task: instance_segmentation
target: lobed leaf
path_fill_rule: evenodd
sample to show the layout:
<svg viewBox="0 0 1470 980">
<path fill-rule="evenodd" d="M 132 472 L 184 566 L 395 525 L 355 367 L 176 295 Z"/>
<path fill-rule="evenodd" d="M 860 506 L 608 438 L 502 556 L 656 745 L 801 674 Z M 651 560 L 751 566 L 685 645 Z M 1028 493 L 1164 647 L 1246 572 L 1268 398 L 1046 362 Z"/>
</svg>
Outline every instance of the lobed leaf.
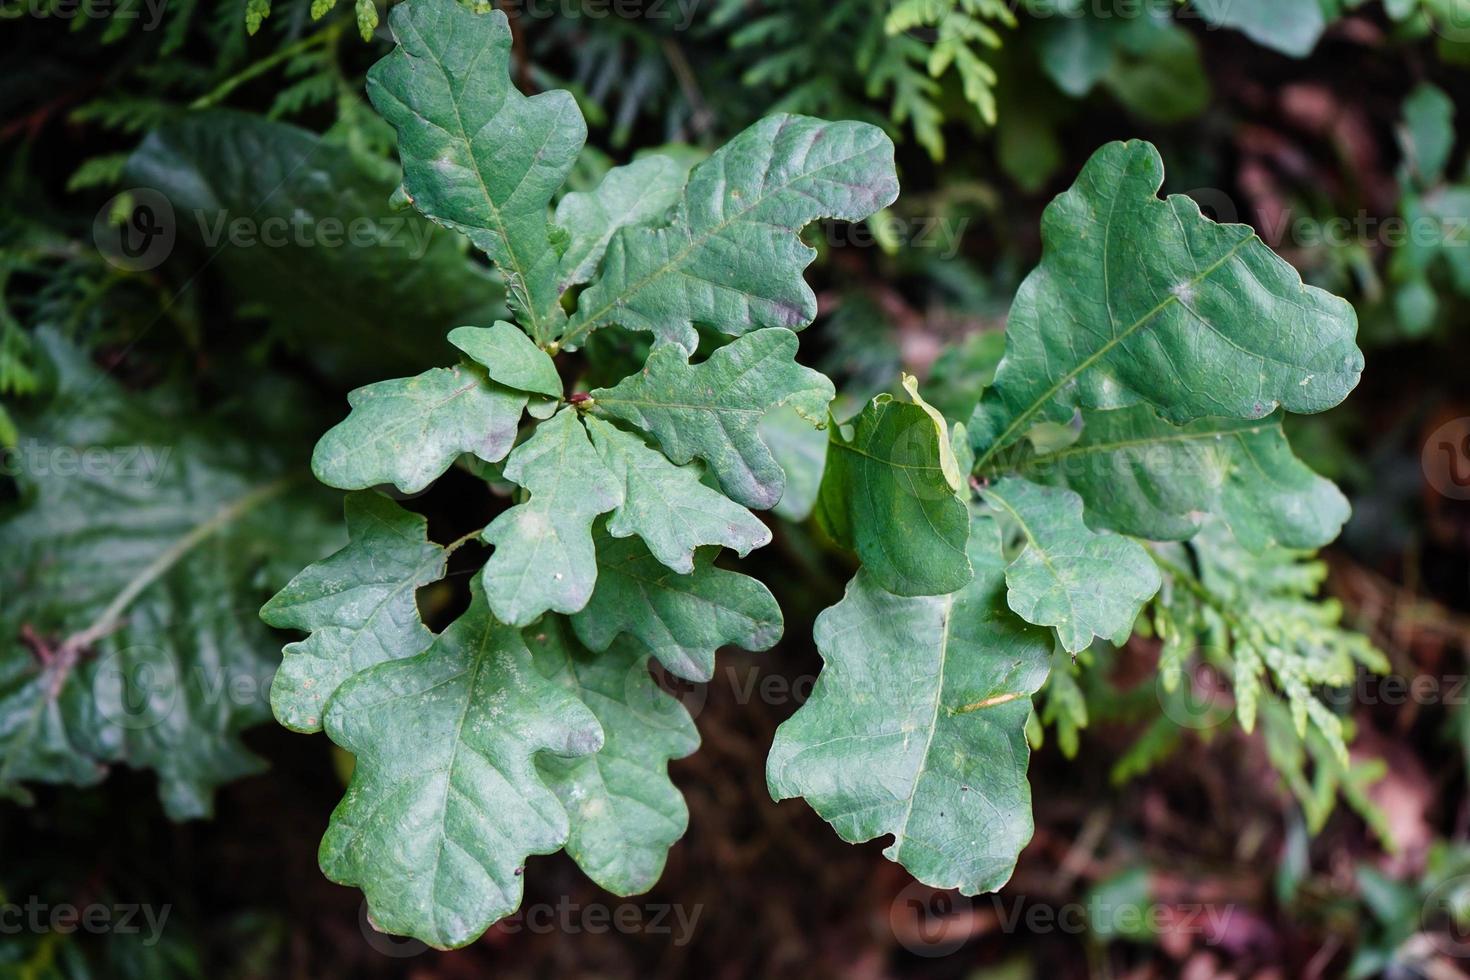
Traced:
<svg viewBox="0 0 1470 980">
<path fill-rule="evenodd" d="M 1332 482 L 1317 475 L 1293 455 L 1283 432 L 1280 411 L 1262 420 L 1203 419 L 1180 426 L 1170 424 L 1145 405 L 1110 411 L 1084 411 L 1082 436 L 1070 447 L 1025 461 L 1020 471 L 1031 480 L 1072 489 L 1083 498 L 1088 524 L 1154 540 L 1185 540 L 1194 537 L 1210 514 L 1223 518 L 1242 545 L 1254 551 L 1277 545 L 1295 548 L 1318 548 L 1335 539 L 1350 514 L 1347 500 Z"/>
<path fill-rule="evenodd" d="M 1095 153 L 1072 188 L 1049 204 L 1043 217 L 1043 259 L 1019 289 L 1006 328 L 1006 354 L 969 427 L 983 465 L 1037 422 L 1069 422 L 1075 408 L 1113 409 L 1148 402 L 1175 425 L 1206 417 L 1261 419 L 1280 406 L 1294 412 L 1317 412 L 1338 404 L 1356 384 L 1364 361 L 1354 342 L 1356 319 L 1350 304 L 1319 289 L 1303 285 L 1297 273 L 1244 226 L 1214 224 L 1185 196 L 1156 197 L 1164 172 L 1157 151 L 1146 142 L 1110 143 Z"/>
<path fill-rule="evenodd" d="M 754 578 L 713 566 L 715 549 L 705 548 L 696 552 L 691 574 L 677 574 L 666 567 L 636 538 L 615 538 L 604 532 L 597 536 L 597 585 L 587 606 L 571 618 L 580 640 L 596 651 L 606 650 L 619 635 L 631 634 L 652 652 L 669 671 L 688 680 L 707 681 L 713 676 L 717 648 L 732 642 L 752 651 L 768 650 L 779 639 L 784 625 L 780 607 L 767 588 Z"/>
<path fill-rule="evenodd" d="M 27 781 L 91 785 L 115 762 L 155 771 L 164 811 L 176 821 L 210 815 L 215 787 L 265 768 L 240 739 L 241 731 L 270 718 L 265 693 L 278 658 L 279 642 L 251 612 L 265 597 L 261 584 L 284 581 L 283 569 L 304 565 L 330 550 L 337 538 L 327 510 L 285 468 L 275 446 L 240 441 L 238 419 L 195 412 L 167 385 L 145 394 L 129 392 L 96 368 L 86 353 L 48 329 L 34 335 L 47 377 L 47 392 L 16 411 L 19 445 L 6 460 L 20 494 L 0 507 L 0 723 L 0 796 L 28 802 Z"/>
<path fill-rule="evenodd" d="M 697 457 L 707 461 L 725 493 L 740 504 L 757 509 L 771 508 L 782 496 L 786 476 L 757 430 L 764 415 L 789 404 L 808 420 L 824 419 L 835 392 L 827 377 L 796 362 L 797 336 L 785 329 L 768 329 L 753 332 L 719 349 L 699 364 L 690 364 L 687 355 L 674 345 L 654 348 L 642 373 L 628 377 L 614 387 L 591 392 L 597 410 L 632 423 L 655 437 L 670 460 L 681 465 Z"/>
<path fill-rule="evenodd" d="M 503 292 L 488 270 L 464 253 L 457 236 L 412 213 L 392 212 L 388 199 L 394 183 L 365 165 L 351 150 L 307 130 L 242 112 L 214 109 L 181 114 L 149 132 L 126 162 L 125 176 L 130 183 L 159 191 L 172 206 L 179 237 L 203 250 L 212 275 L 219 274 L 230 297 L 266 316 L 274 332 L 310 354 L 312 364 L 337 381 L 353 384 L 430 367 L 453 352 L 443 342 L 444 331 L 461 322 L 480 322 L 504 314 Z M 237 222 L 255 238 L 237 238 Z"/>
<path fill-rule="evenodd" d="M 483 569 L 490 606 L 499 620 L 514 626 L 525 626 L 548 610 L 571 614 L 583 608 L 591 596 L 597 573 L 591 526 L 598 516 L 623 504 L 623 490 L 616 476 L 607 469 L 591 444 L 576 410 L 568 408 L 538 425 L 533 436 L 511 454 L 504 471 L 505 477 L 529 491 L 529 499 L 501 513 L 485 530 L 481 539 L 496 547 Z"/>
<path fill-rule="evenodd" d="M 514 444 L 527 395 L 492 382 L 479 365 L 461 364 L 451 368 L 435 368 L 411 378 L 383 381 L 350 391 L 348 399 L 351 410 L 347 418 L 322 436 L 312 455 L 312 471 L 321 482 L 340 489 L 357 490 L 390 483 L 405 493 L 418 493 L 440 476 L 463 453 L 470 453 L 489 463 L 503 459 Z"/>
<path fill-rule="evenodd" d="M 427 538 L 427 519 L 403 509 L 382 494 L 361 492 L 348 495 L 344 507 L 350 541 L 343 549 L 301 571 L 259 611 L 268 626 L 309 631 L 307 640 L 285 646 L 283 661 L 271 685 L 271 704 L 278 722 L 301 733 L 320 731 L 327 702 L 344 680 L 376 664 L 422 653 L 435 639 L 421 621 L 415 599 L 415 590 L 444 576 L 448 552 Z"/>
<path fill-rule="evenodd" d="M 983 500 L 1019 526 L 1025 549 L 1005 568 L 1009 606 L 1027 622 L 1056 628 L 1061 644 L 1072 654 L 1087 649 L 1094 637 L 1112 638 L 1130 633 L 1143 604 L 1159 590 L 1161 582 L 1157 567 L 1142 546 L 1127 537 L 1090 531 L 1083 521 L 1083 500 L 1070 490 L 1042 486 L 1017 478 L 1005 478 L 982 492 Z"/>
<path fill-rule="evenodd" d="M 559 398 L 563 392 L 561 380 L 551 356 L 532 342 L 520 329 L 504 321 L 498 321 L 489 328 L 462 326 L 449 332 L 449 341 L 483 367 L 492 381 L 512 389 Z"/>
<path fill-rule="evenodd" d="M 693 169 L 668 226 L 655 228 L 633 225 L 617 230 L 607 248 L 597 280 L 582 293 L 562 345 L 576 347 L 590 331 L 615 323 L 627 329 L 652 332 L 658 344 L 674 345 L 691 354 L 697 347 L 696 321 L 735 336 L 768 326 L 800 330 L 816 317 L 816 300 L 801 273 L 817 254 L 795 234 L 820 217 L 859 221 L 895 201 L 898 190 L 891 142 L 881 129 L 866 123 L 830 121 L 781 113 L 754 123 Z"/>
<path fill-rule="evenodd" d="M 559 283 L 562 290 L 591 280 L 613 237 L 620 228 L 657 222 L 678 202 L 687 174 L 687 168 L 669 156 L 649 155 L 627 165 L 613 168 L 606 173 L 596 189 L 589 192 L 572 192 L 563 196 L 556 209 L 555 224 L 569 233 L 570 239 L 561 260 Z"/>
<path fill-rule="evenodd" d="M 511 305 L 536 342 L 555 340 L 565 321 L 558 284 L 560 256 L 552 240 L 549 207 L 585 143 L 586 127 L 572 94 L 558 89 L 527 98 L 510 83 L 512 34 L 503 11 L 474 12 L 452 0 L 416 0 L 395 6 L 388 21 L 398 46 L 367 73 L 367 92 L 374 106 L 397 132 L 404 173 L 403 184 L 416 209 L 435 222 L 462 233 L 494 260 L 504 275 Z"/>
<path fill-rule="evenodd" d="M 847 841 L 857 843 L 890 833 L 894 840 L 883 852 L 926 884 L 973 894 L 1004 885 L 1032 831 L 1024 728 L 1034 694 L 1046 678 L 1052 642 L 1047 632 L 1024 623 L 1005 605 L 1005 568 L 998 529 L 990 518 L 977 514 L 969 540 L 974 579 L 960 591 L 945 596 L 899 597 L 882 590 L 864 567 L 849 584 L 843 600 L 818 616 L 814 635 L 825 664 L 808 701 L 777 730 L 767 765 L 767 782 L 774 800 L 802 796 Z"/>
<path fill-rule="evenodd" d="M 687 829 L 688 811 L 681 793 L 668 777 L 667 761 L 691 755 L 699 746 L 699 734 L 683 705 L 657 685 L 648 669 L 649 651 L 630 637 L 624 637 L 603 652 L 594 654 L 578 643 L 562 617 L 549 617 L 525 635 L 535 663 L 544 676 L 574 694 L 597 717 L 606 738 L 600 751 L 577 759 L 543 755 L 537 758 L 538 771 L 566 808 L 570 826 L 565 850 L 600 887 L 619 895 L 641 894 L 660 878 L 669 850 Z"/>
<path fill-rule="evenodd" d="M 416 937 L 441 949 L 466 945 L 519 906 L 522 894 L 521 870 L 527 855 L 554 852 L 568 840 L 568 815 L 535 764 L 537 752 L 580 757 L 600 749 L 604 737 L 596 717 L 576 696 L 540 675 L 518 631 L 494 619 L 479 576 L 471 581 L 472 605 L 421 655 L 382 664 L 351 677 L 338 690 L 327 709 L 327 734 L 357 759 L 350 785 L 333 814 L 319 851 L 322 870 L 333 881 L 363 888 L 371 921 L 380 931 Z"/>
<path fill-rule="evenodd" d="M 622 483 L 622 503 L 613 511 L 606 528 L 615 538 L 637 534 L 660 562 L 685 575 L 692 571 L 695 549 L 702 545 L 723 545 L 743 556 L 772 540 L 770 530 L 749 511 L 702 483 L 698 465 L 677 466 L 641 439 L 593 416 L 584 421 L 605 467 Z"/>
</svg>

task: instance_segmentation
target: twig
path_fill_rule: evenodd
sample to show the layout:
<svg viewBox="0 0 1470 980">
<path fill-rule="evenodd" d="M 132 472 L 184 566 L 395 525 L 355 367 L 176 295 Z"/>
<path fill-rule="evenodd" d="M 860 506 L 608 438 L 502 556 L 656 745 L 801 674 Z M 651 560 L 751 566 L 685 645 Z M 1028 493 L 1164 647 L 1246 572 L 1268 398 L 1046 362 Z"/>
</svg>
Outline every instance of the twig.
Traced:
<svg viewBox="0 0 1470 980">
<path fill-rule="evenodd" d="M 691 107 L 690 126 L 696 136 L 703 136 L 708 133 L 714 122 L 714 116 L 705 103 L 695 75 L 683 51 L 673 38 L 664 38 L 661 42 L 662 49 L 680 85 L 681 90 Z"/>
<path fill-rule="evenodd" d="M 242 84 L 269 71 L 281 63 L 316 46 L 332 47 L 342 30 L 343 21 L 338 21 L 321 31 L 310 35 L 282 48 L 242 70 L 190 104 L 191 111 L 216 105 Z"/>
</svg>

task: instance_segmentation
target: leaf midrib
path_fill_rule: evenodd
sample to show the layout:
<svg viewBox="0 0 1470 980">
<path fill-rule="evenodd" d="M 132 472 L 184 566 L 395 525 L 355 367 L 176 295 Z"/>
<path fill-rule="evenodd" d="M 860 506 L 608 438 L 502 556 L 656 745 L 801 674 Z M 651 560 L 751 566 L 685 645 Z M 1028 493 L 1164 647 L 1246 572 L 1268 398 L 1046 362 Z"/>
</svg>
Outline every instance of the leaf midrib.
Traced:
<svg viewBox="0 0 1470 980">
<path fill-rule="evenodd" d="M 248 511 L 283 492 L 300 478 L 292 474 L 260 485 L 221 507 L 209 518 L 189 530 L 128 581 L 90 625 L 63 641 L 49 670 L 51 675 L 43 696 L 37 700 L 30 717 L 20 730 L 0 764 L 0 787 L 5 784 L 23 746 L 29 745 L 47 708 L 57 701 L 68 678 L 80 659 L 81 653 L 115 628 L 123 612 L 145 591 L 196 547 L 228 525 L 240 519 Z"/>
<path fill-rule="evenodd" d="M 485 182 L 478 157 L 463 118 L 460 98 L 452 94 L 455 89 L 449 70 L 439 56 L 439 52 L 424 36 L 410 19 L 404 18 L 405 22 L 412 23 L 414 32 L 431 56 L 445 83 L 446 89 L 450 92 L 460 139 L 464 146 L 478 184 L 495 226 L 492 230 L 505 244 L 505 249 L 517 281 L 526 299 L 526 315 L 535 334 L 542 336 L 540 315 L 529 291 L 529 279 L 526 275 L 500 209 L 495 203 Z M 501 104 L 485 125 L 490 125 L 505 109 L 515 94 L 521 95 L 508 81 L 506 95 Z M 428 124 L 441 129 L 446 128 L 416 111 L 397 95 L 384 86 L 383 90 L 390 93 L 403 107 Z M 491 42 L 480 46 L 470 66 L 471 70 L 487 49 L 497 46 L 493 37 Z M 536 159 L 540 157 L 541 150 L 537 150 Z"/>
<path fill-rule="evenodd" d="M 901 851 L 903 843 L 909 839 L 907 831 L 918 792 L 919 784 L 927 768 L 928 758 L 937 729 L 943 699 L 949 646 L 952 630 L 955 593 L 945 596 L 942 617 L 943 626 L 932 711 L 924 746 L 909 789 L 906 807 L 895 834 L 894 854 Z"/>
<path fill-rule="evenodd" d="M 1116 333 L 1093 353 L 1063 374 L 1044 392 L 1017 414 L 976 463 L 974 468 L 978 473 L 1002 449 L 1009 445 L 1018 430 L 1024 425 L 1061 390 L 1134 334 L 1146 326 L 1171 304 L 1183 302 L 1174 290 L 1121 332 Z M 1252 241 L 1256 240 L 1254 234 L 1243 237 L 1209 266 L 1183 284 L 1186 289 L 1191 289 L 1212 275 Z M 1105 302 L 1110 302 L 1110 294 L 1105 294 Z"/>
<path fill-rule="evenodd" d="M 1243 425 L 1233 428 L 1221 428 L 1177 433 L 1133 439 L 1122 439 L 1114 441 L 1075 445 L 1049 454 L 1034 457 L 1022 463 L 1017 470 L 1021 472 L 1034 471 L 1054 462 L 1079 456 L 1094 455 L 1163 444 L 1210 440 L 1225 436 L 1255 435 L 1280 425 L 1261 424 L 1252 426 Z"/>
<path fill-rule="evenodd" d="M 594 313 L 584 317 L 580 315 L 562 339 L 563 347 L 597 328 L 602 318 L 629 298 L 638 294 L 655 280 L 673 271 L 697 249 L 703 247 L 708 241 L 779 193 L 783 193 L 799 181 L 814 177 L 826 171 L 848 163 L 871 151 L 870 147 L 816 169 L 804 173 L 756 198 L 749 206 L 711 228 L 701 236 L 690 235 L 689 244 L 676 255 L 606 303 Z M 678 213 L 683 222 L 682 228 L 688 229 L 687 200 L 687 186 L 681 198 Z M 680 224 L 672 224 L 656 231 L 668 232 L 679 229 Z M 783 230 L 789 230 L 788 226 L 782 226 Z"/>
</svg>

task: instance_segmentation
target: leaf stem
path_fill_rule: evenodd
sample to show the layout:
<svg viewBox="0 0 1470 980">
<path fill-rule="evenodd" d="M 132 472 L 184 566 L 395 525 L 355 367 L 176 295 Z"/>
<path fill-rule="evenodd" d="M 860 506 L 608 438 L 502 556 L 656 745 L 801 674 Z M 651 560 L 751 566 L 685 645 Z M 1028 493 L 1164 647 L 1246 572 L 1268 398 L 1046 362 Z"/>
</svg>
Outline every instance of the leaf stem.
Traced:
<svg viewBox="0 0 1470 980">
<path fill-rule="evenodd" d="M 1230 607 L 1186 569 L 1161 556 L 1149 544 L 1144 543 L 1145 548 L 1158 567 L 1169 575 L 1173 581 L 1182 585 L 1203 603 L 1211 608 L 1233 627 L 1239 627 L 1238 617 Z"/>
<path fill-rule="evenodd" d="M 443 546 L 446 556 L 453 553 L 465 544 L 473 540 L 477 539 L 483 534 L 484 528 L 483 527 L 468 532 L 449 543 Z"/>
</svg>

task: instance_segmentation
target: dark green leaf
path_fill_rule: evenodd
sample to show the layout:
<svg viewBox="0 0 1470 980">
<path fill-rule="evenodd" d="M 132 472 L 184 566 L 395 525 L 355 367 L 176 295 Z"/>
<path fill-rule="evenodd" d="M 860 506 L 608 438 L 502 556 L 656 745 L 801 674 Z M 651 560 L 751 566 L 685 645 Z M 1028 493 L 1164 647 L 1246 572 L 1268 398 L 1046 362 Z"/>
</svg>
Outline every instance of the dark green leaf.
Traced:
<svg viewBox="0 0 1470 980">
<path fill-rule="evenodd" d="M 270 717 L 266 695 L 280 643 L 252 612 L 289 568 L 312 561 L 333 546 L 335 534 L 307 479 L 289 476 L 277 451 L 239 439 L 239 422 L 197 413 L 167 389 L 147 395 L 129 394 L 93 366 L 83 352 L 45 330 L 36 336 L 53 381 L 49 394 L 16 413 L 21 440 L 6 462 L 22 494 L 0 514 L 0 715 L 0 795 L 26 799 L 23 781 L 92 783 L 111 761 L 156 770 L 165 810 L 175 820 L 209 815 L 215 786 L 263 769 L 263 762 L 240 743 L 239 732 Z"/>
<path fill-rule="evenodd" d="M 753 332 L 715 351 L 704 361 L 691 366 L 685 354 L 675 345 L 654 348 L 643 371 L 610 388 L 591 392 L 596 408 L 640 427 L 654 436 L 672 462 L 683 464 L 697 457 L 706 460 L 727 495 L 748 507 L 768 509 L 781 498 L 786 477 L 757 430 L 764 415 L 787 404 L 814 424 L 822 424 L 835 391 L 826 376 L 796 363 L 797 337 L 786 329 L 770 329 Z"/>
<path fill-rule="evenodd" d="M 529 492 L 529 499 L 500 514 L 483 532 L 483 541 L 496 547 L 483 571 L 491 608 L 500 620 L 518 627 L 526 625 L 548 610 L 571 614 L 585 607 L 598 577 L 591 527 L 596 517 L 623 504 L 623 489 L 617 477 L 607 469 L 591 444 L 577 412 L 569 407 L 536 427 L 534 435 L 511 454 L 503 475 Z"/>
<path fill-rule="evenodd" d="M 1095 637 L 1111 638 L 1129 633 L 1144 603 L 1158 591 L 1161 583 L 1158 569 L 1145 549 L 1134 540 L 1114 534 L 1093 532 L 1084 524 L 1082 499 L 1070 490 L 1041 486 L 1016 478 L 1006 478 L 983 491 L 984 500 L 1020 528 L 1024 549 L 1005 569 L 1008 603 L 1024 620 L 1038 625 L 1055 627 L 1063 646 L 1074 654 L 1087 648 Z"/>
<path fill-rule="evenodd" d="M 839 544 L 856 551 L 873 582 L 885 590 L 902 596 L 950 594 L 965 586 L 972 574 L 965 550 L 970 520 L 966 503 L 970 490 L 950 447 L 950 435 L 942 418 L 919 399 L 911 379 L 905 379 L 915 403 L 907 405 L 880 394 L 851 422 L 830 428 L 831 440 L 816 511 L 818 521 Z"/>
<path fill-rule="evenodd" d="M 1204 417 L 1260 419 L 1280 406 L 1295 412 L 1319 412 L 1340 402 L 1357 382 L 1362 367 L 1353 310 L 1345 301 L 1302 283 L 1296 272 L 1242 225 L 1219 225 L 1204 218 L 1193 201 L 1181 196 L 1156 197 L 1164 172 L 1157 152 L 1147 142 L 1111 143 L 1094 154 L 1072 189 L 1055 199 L 1043 215 L 1043 262 L 1021 285 L 1007 324 L 1007 352 L 969 428 L 983 465 L 1000 449 L 1015 442 L 1036 422 L 1069 422 L 1076 407 L 1107 409 L 1148 402 L 1176 425 Z"/>
<path fill-rule="evenodd" d="M 749 511 L 701 483 L 699 465 L 677 466 L 638 437 L 591 416 L 585 423 L 604 465 L 623 485 L 623 501 L 608 520 L 607 529 L 616 538 L 637 534 L 661 563 L 685 575 L 692 570 L 694 550 L 701 545 L 723 545 L 743 556 L 771 541 L 770 530 Z"/>
<path fill-rule="evenodd" d="M 347 398 L 352 410 L 347 418 L 322 436 L 312 456 L 312 470 L 321 482 L 343 489 L 363 489 L 390 483 L 405 493 L 415 493 L 427 487 L 463 453 L 470 453 L 489 463 L 504 459 L 514 443 L 528 395 L 491 382 L 480 365 L 463 364 L 450 368 L 434 368 L 415 377 L 378 382 L 352 391 Z"/>
<path fill-rule="evenodd" d="M 448 552 L 427 538 L 427 521 L 376 492 L 358 492 L 346 497 L 345 514 L 350 542 L 345 548 L 300 572 L 261 609 L 261 617 L 268 625 L 311 632 L 306 640 L 285 646 L 283 663 L 271 686 L 271 702 L 277 720 L 288 728 L 304 732 L 320 731 L 326 703 L 345 679 L 378 663 L 420 654 L 433 642 L 433 636 L 421 621 L 415 600 L 416 589 L 443 577 Z"/>
<path fill-rule="evenodd" d="M 490 380 L 512 389 L 545 395 L 553 399 L 560 398 L 563 392 L 562 383 L 552 358 L 512 324 L 499 320 L 490 328 L 462 326 L 449 333 L 449 341 L 485 368 Z"/>
<path fill-rule="evenodd" d="M 585 609 L 571 617 L 579 639 L 595 650 L 605 650 L 620 634 L 631 633 L 673 673 L 690 680 L 707 681 L 713 676 L 717 648 L 732 643 L 754 651 L 769 649 L 780 637 L 784 625 L 780 608 L 765 586 L 753 578 L 713 566 L 714 548 L 696 551 L 692 574 L 680 575 L 667 568 L 636 538 L 615 538 L 603 532 L 597 539 L 597 586 Z"/>
<path fill-rule="evenodd" d="M 592 755 L 571 759 L 543 754 L 537 758 L 538 771 L 567 808 L 570 831 L 565 850 L 598 885 L 618 895 L 640 894 L 653 886 L 661 875 L 669 848 L 685 833 L 689 815 L 682 795 L 667 776 L 667 761 L 691 755 L 699 746 L 699 735 L 683 704 L 660 688 L 648 670 L 649 651 L 629 636 L 621 639 L 605 652 L 593 654 L 578 643 L 562 617 L 550 616 L 525 636 L 539 671 L 574 694 L 597 717 L 606 738 L 603 747 Z"/>
<path fill-rule="evenodd" d="M 357 758 L 351 784 L 334 813 L 320 849 L 321 868 L 332 880 L 364 889 L 371 921 L 382 932 L 413 936 L 442 949 L 465 945 L 521 904 L 523 863 L 528 855 L 554 852 L 568 840 L 567 813 L 536 768 L 535 757 L 541 751 L 574 757 L 596 752 L 604 741 L 598 721 L 580 699 L 538 673 L 518 631 L 494 619 L 478 577 L 472 581 L 472 606 L 421 655 L 381 664 L 347 679 L 330 702 L 326 719 L 328 736 Z"/>
<path fill-rule="evenodd" d="M 465 234 L 500 266 L 514 310 L 537 342 L 555 340 L 564 322 L 557 279 L 560 257 L 552 242 L 549 206 L 586 140 L 585 124 L 570 92 L 552 90 L 527 99 L 511 84 L 509 75 L 512 35 L 504 12 L 474 13 L 452 0 L 416 0 L 394 6 L 389 20 L 398 48 L 368 71 L 367 92 L 375 107 L 398 132 L 405 187 L 416 209 L 439 224 Z"/>
<path fill-rule="evenodd" d="M 695 168 L 667 228 L 623 227 L 611 238 L 598 279 L 582 294 L 564 342 L 567 347 L 581 344 L 588 332 L 610 324 L 652 332 L 660 344 L 672 344 L 692 353 L 697 347 L 696 321 L 737 336 L 765 326 L 800 330 L 816 316 L 816 299 L 801 274 L 817 253 L 795 234 L 821 216 L 860 221 L 894 201 L 898 191 L 891 140 L 873 125 L 780 114 L 760 119 Z"/>
<path fill-rule="evenodd" d="M 972 894 L 1000 887 L 1009 878 L 1020 850 L 1031 837 L 1030 791 L 1026 776 L 1029 749 L 1023 733 L 1033 694 L 1045 681 L 1052 643 L 1048 632 L 1025 624 L 1007 608 L 999 533 L 990 519 L 978 516 L 969 541 L 974 580 L 957 594 L 902 598 L 880 589 L 864 567 L 850 584 L 842 601 L 819 616 L 814 636 L 826 664 L 807 702 L 778 729 L 767 764 L 768 787 L 775 800 L 801 796 L 846 840 L 856 843 L 891 834 L 894 840 L 883 852 L 928 885 Z"/>
<path fill-rule="evenodd" d="M 1332 482 L 1318 476 L 1293 455 L 1282 430 L 1281 412 L 1258 421 L 1203 419 L 1177 427 L 1159 418 L 1151 408 L 1142 405 L 1109 412 L 1083 411 L 1083 435 L 1070 447 L 1026 461 L 1021 470 L 1030 479 L 1075 490 L 1084 500 L 1088 524 L 1154 540 L 1185 540 L 1193 537 L 1209 514 L 1223 517 L 1242 545 L 1256 551 L 1274 545 L 1306 549 L 1321 547 L 1336 538 L 1351 511 L 1347 501 Z"/>
</svg>

